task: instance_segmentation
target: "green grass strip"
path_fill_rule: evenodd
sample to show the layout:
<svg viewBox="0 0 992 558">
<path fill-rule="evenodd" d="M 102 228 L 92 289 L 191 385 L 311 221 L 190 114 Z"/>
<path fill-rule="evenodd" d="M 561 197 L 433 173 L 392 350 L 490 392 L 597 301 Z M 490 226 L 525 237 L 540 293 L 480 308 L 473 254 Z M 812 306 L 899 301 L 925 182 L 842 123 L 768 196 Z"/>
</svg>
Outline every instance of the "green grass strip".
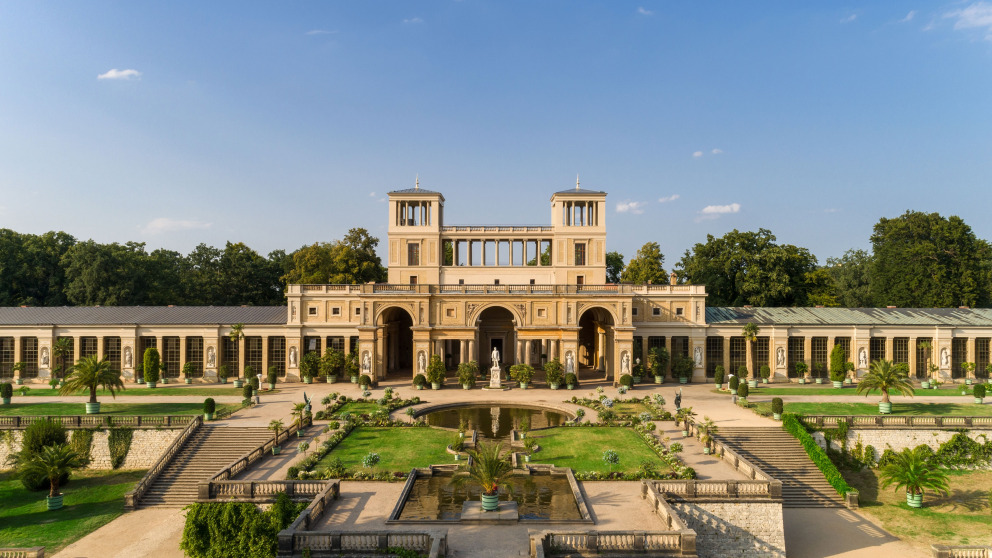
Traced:
<svg viewBox="0 0 992 558">
<path fill-rule="evenodd" d="M 857 492 L 844 479 L 840 472 L 829 458 L 825 450 L 819 446 L 806 429 L 798 415 L 791 413 L 785 413 L 782 418 L 783 427 L 801 443 L 809 457 L 824 475 L 827 480 L 842 497 L 849 492 Z"/>
</svg>

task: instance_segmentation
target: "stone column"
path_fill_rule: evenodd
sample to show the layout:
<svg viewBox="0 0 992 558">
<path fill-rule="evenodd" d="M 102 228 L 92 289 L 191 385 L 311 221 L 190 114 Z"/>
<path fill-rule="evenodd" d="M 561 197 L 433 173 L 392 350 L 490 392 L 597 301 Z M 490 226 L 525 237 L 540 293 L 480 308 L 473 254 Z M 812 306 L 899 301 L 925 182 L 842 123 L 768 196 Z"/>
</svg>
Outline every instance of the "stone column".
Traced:
<svg viewBox="0 0 992 558">
<path fill-rule="evenodd" d="M 884 348 L 885 360 L 894 361 L 894 338 L 890 336 L 886 336 L 885 341 Z"/>
<path fill-rule="evenodd" d="M 14 363 L 21 362 L 23 358 L 22 353 L 22 337 L 14 337 Z M 21 377 L 21 372 L 17 370 L 14 374 L 15 381 Z M 50 356 L 50 362 L 53 357 Z M 40 348 L 40 341 L 39 346 Z"/>
<path fill-rule="evenodd" d="M 67 363 L 66 368 L 75 364 L 79 360 L 81 352 L 81 336 L 76 334 L 73 338 L 73 362 Z M 158 338 L 160 343 L 161 338 Z"/>
<path fill-rule="evenodd" d="M 725 376 L 728 378 L 731 373 L 736 374 L 736 372 L 731 370 L 730 357 L 730 338 L 726 336 L 722 336 L 722 364 L 724 368 L 725 372 Z"/>
<path fill-rule="evenodd" d="M 976 337 L 968 337 L 966 344 L 966 362 L 976 363 Z M 976 370 L 972 370 L 972 371 L 968 373 L 967 378 L 976 378 L 976 373 L 975 375 Z"/>
<path fill-rule="evenodd" d="M 605 331 L 599 331 L 597 334 L 597 345 L 595 349 L 596 363 L 596 369 L 602 371 L 606 372 L 606 359 L 607 355 L 606 346 L 606 335 Z"/>
<path fill-rule="evenodd" d="M 260 371 L 263 375 L 263 378 L 267 378 L 268 374 L 268 369 L 271 364 L 270 360 L 269 347 L 269 336 L 262 336 L 261 342 L 262 344 L 261 351 L 262 349 L 262 370 Z"/>
<path fill-rule="evenodd" d="M 918 341 L 916 337 L 909 337 L 908 344 L 909 346 L 908 351 L 908 355 L 909 377 L 917 377 L 917 356 L 916 354 Z"/>
<path fill-rule="evenodd" d="M 531 366 L 532 346 L 532 340 L 529 339 L 524 342 L 524 356 L 523 363 Z"/>
<path fill-rule="evenodd" d="M 187 361 L 188 357 L 187 350 L 187 337 L 181 335 L 179 338 L 180 348 L 180 361 L 179 365 L 180 371 L 180 377 L 182 377 L 182 368 Z"/>
<path fill-rule="evenodd" d="M 468 347 L 468 360 L 475 360 L 478 362 L 480 362 L 475 348 L 476 342 L 473 338 L 467 341 Z"/>
<path fill-rule="evenodd" d="M 753 343 L 745 338 L 746 354 L 746 365 L 748 369 L 748 379 L 753 380 L 758 378 L 758 371 L 753 360 Z"/>
<path fill-rule="evenodd" d="M 245 338 L 243 337 L 238 340 L 238 363 L 239 369 L 237 372 L 236 376 L 243 378 L 246 359 L 245 342 Z"/>
<path fill-rule="evenodd" d="M 803 338 L 804 356 L 804 362 L 808 365 L 812 374 L 812 336 L 807 335 Z"/>
</svg>

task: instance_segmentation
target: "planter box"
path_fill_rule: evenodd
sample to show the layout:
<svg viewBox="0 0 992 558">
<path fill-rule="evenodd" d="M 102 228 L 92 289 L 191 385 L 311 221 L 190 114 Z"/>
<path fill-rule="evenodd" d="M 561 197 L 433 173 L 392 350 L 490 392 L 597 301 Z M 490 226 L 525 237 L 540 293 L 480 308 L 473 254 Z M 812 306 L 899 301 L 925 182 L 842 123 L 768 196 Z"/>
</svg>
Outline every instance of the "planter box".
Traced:
<svg viewBox="0 0 992 558">
<path fill-rule="evenodd" d="M 757 380 L 749 380 L 747 381 L 749 388 L 753 389 L 757 388 Z"/>
<path fill-rule="evenodd" d="M 146 385 L 149 388 L 155 388 L 157 384 L 155 383 L 157 382 L 146 382 L 145 386 Z"/>
<path fill-rule="evenodd" d="M 188 384 L 192 384 L 192 378 L 185 378 L 185 384 L 190 385 Z"/>
<path fill-rule="evenodd" d="M 100 402 L 94 403 L 90 403 L 88 402 L 85 404 L 86 414 L 98 414 L 100 411 Z"/>
<path fill-rule="evenodd" d="M 46 497 L 46 506 L 48 511 L 61 509 L 63 506 L 63 494 L 60 494 L 54 497 Z"/>
<path fill-rule="evenodd" d="M 841 381 L 832 381 L 832 384 L 833 388 L 839 389 L 843 387 L 843 382 Z"/>
<path fill-rule="evenodd" d="M 655 376 L 654 379 L 655 384 L 663 384 L 664 382 L 664 377 L 662 376 Z"/>
<path fill-rule="evenodd" d="M 559 387 L 559 383 L 553 383 L 549 384 L 550 389 L 554 390 L 558 390 L 560 386 Z"/>
</svg>

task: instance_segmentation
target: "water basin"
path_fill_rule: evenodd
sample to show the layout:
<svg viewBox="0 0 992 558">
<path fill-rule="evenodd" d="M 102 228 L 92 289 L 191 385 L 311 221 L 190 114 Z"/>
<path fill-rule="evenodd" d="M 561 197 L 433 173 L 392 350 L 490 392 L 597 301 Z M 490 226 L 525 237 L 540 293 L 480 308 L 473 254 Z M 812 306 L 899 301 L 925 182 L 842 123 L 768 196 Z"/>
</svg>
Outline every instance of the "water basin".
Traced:
<svg viewBox="0 0 992 558">
<path fill-rule="evenodd" d="M 582 520 L 581 514 L 567 477 L 563 475 L 537 474 L 516 474 L 511 477 L 512 494 L 501 491 L 500 500 L 517 502 L 520 520 Z M 452 475 L 436 475 L 432 476 L 418 476 L 414 481 L 398 519 L 402 521 L 446 520 L 459 520 L 464 501 L 480 501 L 481 490 L 478 486 L 469 483 L 456 487 L 452 485 Z"/>
<path fill-rule="evenodd" d="M 513 429 L 520 429 L 521 425 L 529 421 L 529 428 L 534 429 L 559 426 L 569 419 L 564 413 L 552 410 L 529 407 L 506 405 L 467 405 L 430 412 L 425 415 L 427 422 L 432 426 L 457 429 L 463 420 L 468 423 L 468 429 L 478 430 L 480 436 L 487 438 L 507 438 Z"/>
</svg>

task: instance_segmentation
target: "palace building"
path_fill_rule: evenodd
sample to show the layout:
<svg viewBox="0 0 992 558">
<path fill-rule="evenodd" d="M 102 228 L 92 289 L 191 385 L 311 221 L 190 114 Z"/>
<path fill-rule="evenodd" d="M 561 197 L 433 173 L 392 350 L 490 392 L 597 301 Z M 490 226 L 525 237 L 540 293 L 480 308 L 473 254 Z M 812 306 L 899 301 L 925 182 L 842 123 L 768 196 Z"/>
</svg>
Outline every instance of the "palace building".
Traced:
<svg viewBox="0 0 992 558">
<path fill-rule="evenodd" d="M 798 362 L 805 362 L 815 375 L 826 376 L 828 356 L 835 344 L 840 344 L 861 374 L 871 361 L 882 358 L 908 364 L 911 373 L 924 378 L 933 364 L 942 378 L 955 379 L 976 374 L 961 364 L 973 363 L 980 377 L 991 360 L 992 309 L 811 308 L 741 308 L 707 307 L 705 285 L 667 284 L 606 284 L 606 193 L 574 187 L 551 195 L 551 220 L 549 225 L 446 225 L 443 195 L 418 186 L 389 193 L 388 283 L 355 285 L 305 284 L 287 286 L 285 307 L 40 307 L 0 308 L 0 379 L 45 380 L 53 370 L 53 345 L 62 338 L 71 340 L 70 362 L 89 355 L 104 356 L 131 381 L 145 348 L 159 348 L 167 377 L 178 377 L 183 363 L 193 363 L 197 377 L 212 380 L 223 363 L 240 372 L 248 364 L 258 373 L 273 365 L 287 381 L 298 380 L 301 356 L 330 347 L 357 354 L 363 373 L 379 378 L 416 375 L 432 355 L 440 355 L 449 369 L 474 359 L 484 371 L 490 367 L 493 349 L 499 351 L 501 364 L 528 363 L 537 368 L 552 358 L 574 363 L 580 378 L 617 378 L 639 362 L 645 362 L 651 347 L 666 347 L 673 357 L 693 358 L 695 382 L 712 376 L 718 364 L 730 372 L 750 362 L 752 372 L 767 363 L 776 379 L 785 380 Z M 760 327 L 755 343 L 747 343 L 741 332 L 747 322 Z M 244 339 L 232 340 L 229 335 L 233 324 L 243 324 Z"/>
</svg>

